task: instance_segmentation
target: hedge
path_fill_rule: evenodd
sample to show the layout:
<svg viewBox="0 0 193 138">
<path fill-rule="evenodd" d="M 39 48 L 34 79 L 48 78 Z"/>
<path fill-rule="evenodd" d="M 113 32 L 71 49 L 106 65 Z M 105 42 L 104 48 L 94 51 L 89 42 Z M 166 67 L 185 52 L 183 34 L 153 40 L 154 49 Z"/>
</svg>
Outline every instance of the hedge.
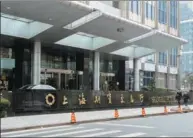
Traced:
<svg viewBox="0 0 193 138">
<path fill-rule="evenodd" d="M 0 100 L 0 117 L 3 118 L 1 117 L 6 117 L 7 115 L 7 111 L 10 106 L 10 101 L 6 99 L 1 97 Z"/>
</svg>

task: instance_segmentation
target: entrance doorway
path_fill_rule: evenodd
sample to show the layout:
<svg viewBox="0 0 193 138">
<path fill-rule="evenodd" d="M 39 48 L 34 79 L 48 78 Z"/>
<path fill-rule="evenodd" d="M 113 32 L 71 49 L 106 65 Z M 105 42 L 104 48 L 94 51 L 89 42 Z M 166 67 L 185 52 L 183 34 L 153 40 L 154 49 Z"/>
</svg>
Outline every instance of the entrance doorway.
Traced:
<svg viewBox="0 0 193 138">
<path fill-rule="evenodd" d="M 52 86 L 58 89 L 73 90 L 82 89 L 83 87 L 83 73 L 82 71 L 78 71 L 76 72 L 72 70 L 55 69 L 46 69 L 42 68 L 41 71 L 41 83 L 43 84 L 47 84 Z"/>
<path fill-rule="evenodd" d="M 112 88 L 112 84 L 114 84 L 115 78 L 115 74 L 113 73 L 107 73 L 101 72 L 100 75 L 100 85 L 101 89 L 106 91 L 114 89 Z"/>
</svg>

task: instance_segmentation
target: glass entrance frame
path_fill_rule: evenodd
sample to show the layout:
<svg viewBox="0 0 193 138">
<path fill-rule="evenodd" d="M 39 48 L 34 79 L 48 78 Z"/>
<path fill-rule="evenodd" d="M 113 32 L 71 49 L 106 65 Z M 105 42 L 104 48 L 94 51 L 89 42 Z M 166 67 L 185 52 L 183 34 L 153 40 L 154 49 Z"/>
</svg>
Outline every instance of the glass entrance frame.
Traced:
<svg viewBox="0 0 193 138">
<path fill-rule="evenodd" d="M 76 88 L 79 90 L 83 90 L 84 88 L 84 83 L 83 80 L 84 82 L 83 77 L 83 73 L 85 72 L 81 71 L 77 71 L 76 74 Z"/>
<path fill-rule="evenodd" d="M 55 69 L 46 69 L 42 68 L 41 71 L 41 83 L 43 84 L 47 84 L 52 86 L 58 89 L 68 89 L 66 90 L 73 89 L 77 89 L 76 84 L 76 72 L 72 70 Z"/>
<path fill-rule="evenodd" d="M 100 72 L 100 89 L 105 91 L 112 90 L 111 86 L 112 87 L 111 85 L 115 79 L 115 73 L 108 73 Z"/>
</svg>

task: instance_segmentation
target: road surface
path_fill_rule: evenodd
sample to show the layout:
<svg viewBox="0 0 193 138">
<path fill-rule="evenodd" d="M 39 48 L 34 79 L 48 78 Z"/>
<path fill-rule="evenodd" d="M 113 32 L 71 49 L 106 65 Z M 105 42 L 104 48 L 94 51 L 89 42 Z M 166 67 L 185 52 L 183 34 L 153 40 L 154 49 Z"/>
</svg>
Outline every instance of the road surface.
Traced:
<svg viewBox="0 0 193 138">
<path fill-rule="evenodd" d="M 107 121 L 91 123 L 75 125 L 58 126 L 56 127 L 42 128 L 26 130 L 7 132 L 1 134 L 2 137 L 193 137 L 193 113 L 186 113 L 182 114 L 178 114 L 165 116 L 160 116 L 140 118 L 120 120 Z"/>
</svg>

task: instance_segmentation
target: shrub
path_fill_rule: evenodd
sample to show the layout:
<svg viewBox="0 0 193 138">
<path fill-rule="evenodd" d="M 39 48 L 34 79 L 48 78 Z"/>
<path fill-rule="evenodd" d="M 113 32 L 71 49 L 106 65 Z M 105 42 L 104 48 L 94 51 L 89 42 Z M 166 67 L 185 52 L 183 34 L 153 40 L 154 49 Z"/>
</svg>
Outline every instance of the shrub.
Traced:
<svg viewBox="0 0 193 138">
<path fill-rule="evenodd" d="M 7 111 L 10 106 L 10 101 L 6 99 L 1 97 L 0 100 L 0 117 L 3 118 L 1 117 L 6 117 L 7 115 Z"/>
</svg>

